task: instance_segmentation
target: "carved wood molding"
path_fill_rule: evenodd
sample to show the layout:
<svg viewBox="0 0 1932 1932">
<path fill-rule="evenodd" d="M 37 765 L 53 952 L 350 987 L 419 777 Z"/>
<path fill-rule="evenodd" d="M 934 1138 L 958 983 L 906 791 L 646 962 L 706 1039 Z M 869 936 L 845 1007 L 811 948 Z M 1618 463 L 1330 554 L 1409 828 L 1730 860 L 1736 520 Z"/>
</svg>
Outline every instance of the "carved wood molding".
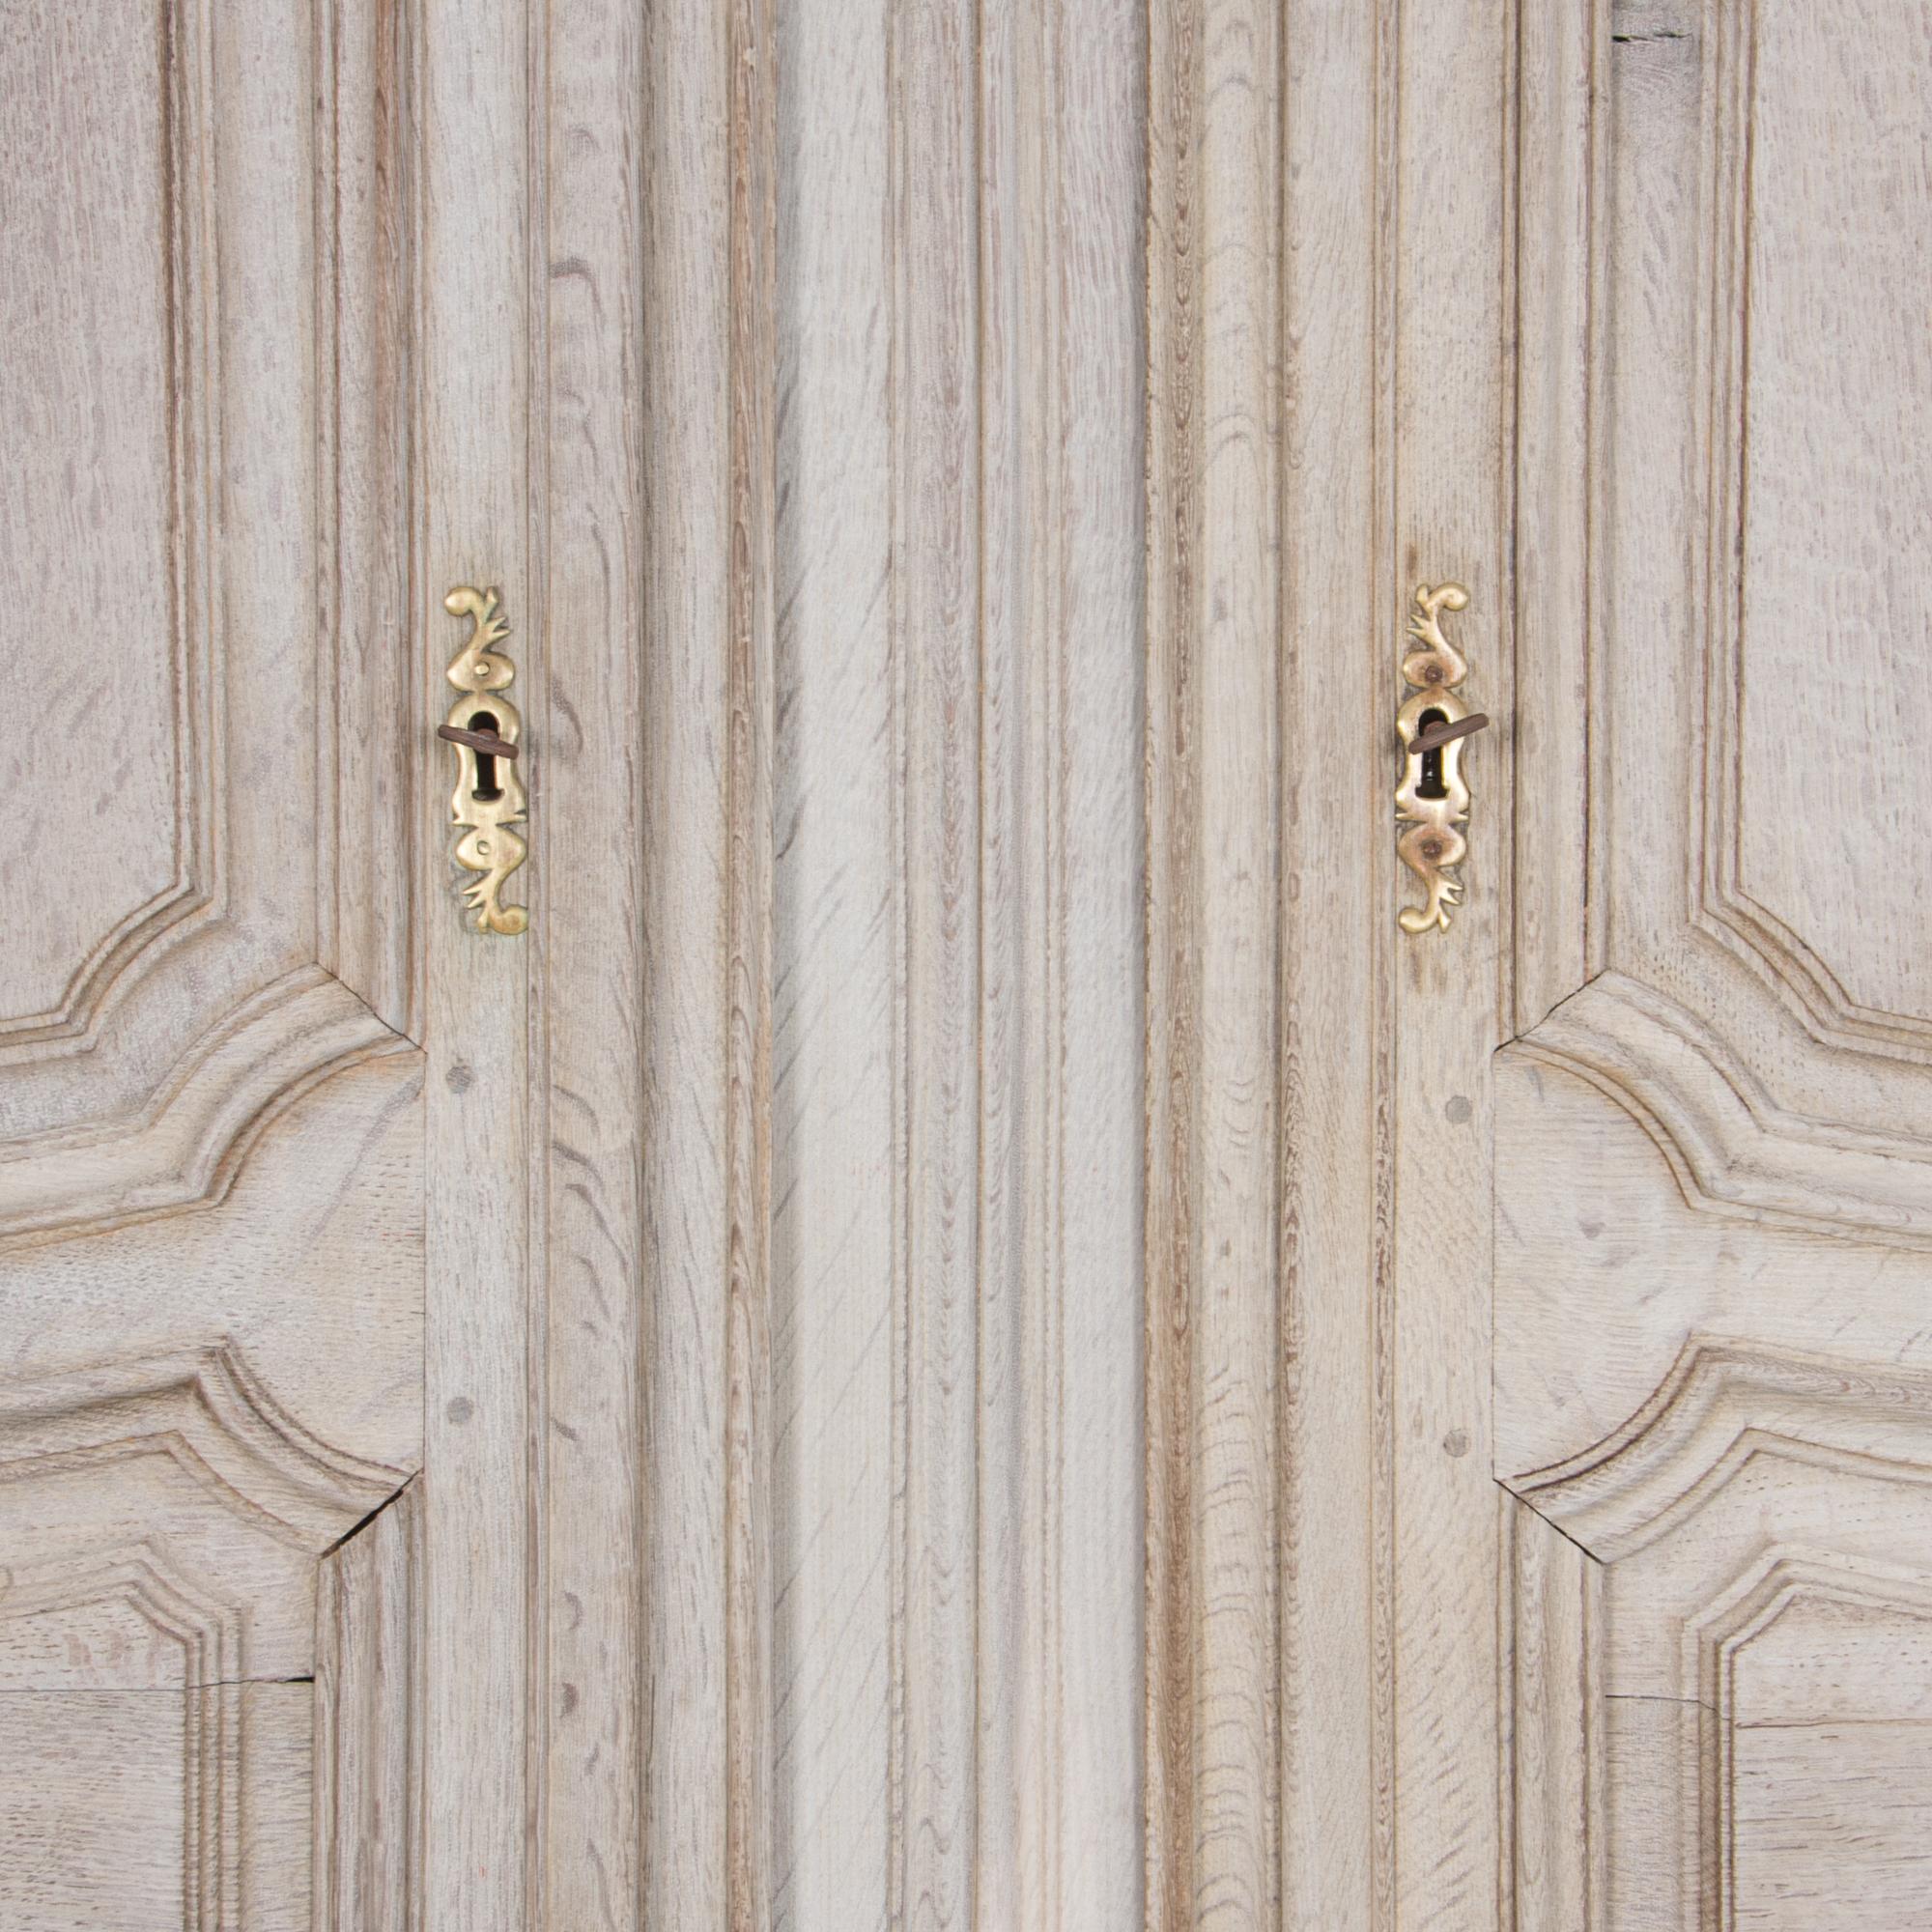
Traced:
<svg viewBox="0 0 1932 1932">
<path fill-rule="evenodd" d="M 1901 1564 L 1883 1564 L 1804 1544 L 1775 1542 L 1756 1551 L 1743 1570 L 1718 1590 L 1685 1625 L 1684 1662 L 1699 1701 L 1728 1730 L 1737 1722 L 1735 1668 L 1741 1655 L 1793 1610 L 1805 1604 L 1837 1605 L 1932 1623 L 1932 1575 Z"/>
<path fill-rule="evenodd" d="M 244 1895 L 281 1882 L 249 1869 L 257 1854 L 243 1824 L 260 1777 L 248 1745 L 250 1685 L 280 1687 L 298 1670 L 314 1674 L 317 1923 L 330 1932 L 407 1932 L 416 1904 L 420 1841 L 420 1489 L 400 1471 L 352 1458 L 321 1441 L 276 1404 L 235 1345 L 78 1371 L 9 1386 L 0 1397 L 0 1508 L 36 1512 L 31 1486 L 161 1457 L 220 1507 L 218 1519 L 173 1510 L 154 1533 L 75 1547 L 33 1565 L 10 1565 L 0 1543 L 0 1690 L 74 1689 L 75 1672 L 121 1673 L 121 1687 L 181 1697 L 184 1748 L 181 1791 L 185 1924 L 210 1928 L 241 1925 Z M 129 1625 L 155 1633 L 161 1663 L 137 1658 L 131 1685 L 125 1643 Z M 259 1563 L 259 1538 L 283 1548 L 278 1561 Z M 307 1613 L 310 1578 L 316 1594 L 313 1630 Z"/>
<path fill-rule="evenodd" d="M 1541 1024 L 1507 1050 L 1575 1072 L 1625 1109 L 1647 1132 L 1669 1163 L 1688 1203 L 1702 1209 L 1920 1247 L 1932 1245 L 1932 1148 L 1918 1139 L 1799 1115 L 1779 1106 L 1711 1028 L 1684 1007 L 1623 973 L 1606 973 L 1558 1006 Z"/>
<path fill-rule="evenodd" d="M 1605 1825 L 1608 1774 L 1604 1670 L 1604 1569 L 1530 1506 L 1502 1493 L 1505 1776 L 1503 1788 L 1505 1857 L 1502 1924 L 1520 1932 L 1596 1932 L 1605 1923 L 1609 1843 Z"/>
<path fill-rule="evenodd" d="M 1768 1541 L 1753 1548 L 1741 1568 L 1717 1573 L 1676 1630 L 1678 1658 L 1657 1662 L 1674 1674 L 1676 1694 L 1625 1701 L 1646 1715 L 1621 1728 L 1608 1658 L 1620 1635 L 1611 1575 L 1528 1503 L 1505 1503 L 1505 1617 L 1510 1776 L 1505 1786 L 1508 1922 L 1522 1932 L 1570 1932 L 1609 1923 L 1612 1871 L 1645 1888 L 1641 1910 L 1668 1914 L 1654 1920 L 1717 1932 L 1735 1923 L 1741 1887 L 1737 1825 L 1738 1670 L 1750 1649 L 1795 1609 L 1822 1605 L 1852 1607 L 1881 1617 L 1932 1621 L 1932 1575 L 1799 1543 Z M 1659 1837 L 1648 1793 L 1684 1794 L 1681 1833 Z"/>
<path fill-rule="evenodd" d="M 383 1053 L 414 1050 L 344 985 L 315 966 L 284 976 L 210 1030 L 137 1115 L 106 1125 L 0 1143 L 0 1240 L 96 1231 L 221 1199 L 262 1128 L 317 1083 L 343 1068 Z"/>
<path fill-rule="evenodd" d="M 1758 0 L 1711 9 L 1704 60 L 1713 131 L 1707 143 L 1705 265 L 1711 328 L 1705 350 L 1704 440 L 1711 458 L 1704 532 L 1702 633 L 1708 731 L 1698 792 L 1689 803 L 1698 843 L 1693 855 L 1698 923 L 1706 935 L 1765 970 L 1820 1043 L 1924 1063 L 1932 1049 L 1932 1016 L 1886 1011 L 1856 1003 L 1813 946 L 1750 894 L 1740 875 L 1746 781 L 1743 726 L 1750 341 L 1746 318 L 1752 214 L 1751 179 Z"/>
<path fill-rule="evenodd" d="M 1874 1468 L 1902 1479 L 1932 1484 L 1932 1373 L 1862 1363 L 1693 1335 L 1651 1398 L 1618 1429 L 1572 1459 L 1512 1479 L 1508 1487 L 1592 1555 L 1608 1563 L 1642 1549 L 1696 1514 L 1755 1457 L 1768 1454 L 1848 1470 Z"/>
<path fill-rule="evenodd" d="M 1932 1576 L 1860 1561 L 1830 1551 L 1774 1545 L 1762 1552 L 1685 1628 L 1686 1670 L 1694 1669 L 1697 1700 L 1677 1729 L 1681 1759 L 1695 1766 L 1695 1845 L 1685 1861 L 1687 1882 L 1693 1871 L 1702 1896 L 1703 1924 L 1715 1932 L 1736 1925 L 1740 1888 L 1736 1845 L 1737 1734 L 1740 1720 L 1736 1691 L 1738 1668 L 1749 1647 L 1799 1606 L 1831 1604 L 1932 1622 Z"/>
<path fill-rule="evenodd" d="M 183 1747 L 180 1798 L 183 1893 L 180 1906 L 182 1925 L 213 1932 L 242 1924 L 242 1884 L 246 1844 L 243 1828 L 245 1774 L 242 1634 L 245 1608 L 214 1595 L 207 1578 L 187 1579 L 156 1542 L 141 1541 L 76 1561 L 18 1570 L 0 1569 L 0 1625 L 109 1603 L 124 1605 L 182 1652 L 182 1679 L 175 1691 L 182 1703 Z"/>
<path fill-rule="evenodd" d="M 57 1619 L 73 1611 L 109 1605 L 127 1608 L 178 1654 L 180 1687 L 190 1690 L 238 1679 L 242 1671 L 241 1606 L 216 1594 L 218 1579 L 186 1576 L 161 1544 L 142 1538 L 121 1546 L 43 1564 L 0 1566 L 0 1624 Z M 10 1657 L 3 1681 L 6 1690 L 37 1688 L 32 1662 Z"/>
<path fill-rule="evenodd" d="M 84 1368 L 8 1384 L 0 1392 L 0 1485 L 21 1483 L 66 1470 L 147 1456 L 164 1456 L 222 1507 L 288 1547 L 319 1554 L 402 1487 L 408 1472 L 348 1455 L 320 1439 L 278 1404 L 234 1343 L 224 1340 L 203 1350 Z"/>
<path fill-rule="evenodd" d="M 407 641 L 422 635 L 411 576 L 417 525 L 418 426 L 413 395 L 417 359 L 417 8 L 401 0 L 312 0 L 316 69 L 314 138 L 318 179 L 314 313 L 315 452 L 316 655 L 330 669 L 317 728 L 317 959 L 401 1035 L 420 1035 L 422 947 L 413 920 L 437 845 L 423 838 L 428 745 L 416 732 L 428 667 Z"/>
<path fill-rule="evenodd" d="M 105 647 L 172 654 L 173 709 L 156 720 L 173 751 L 177 821 L 140 829 L 175 853 L 174 880 L 94 946 L 53 1010 L 0 1019 L 0 1117 L 18 1137 L 0 1140 L 0 1241 L 28 1241 L 99 1230 L 221 1199 L 261 1129 L 321 1079 L 366 1057 L 406 1047 L 420 976 L 414 942 L 417 736 L 410 724 L 417 661 L 409 647 L 408 381 L 413 311 L 408 278 L 409 8 L 315 0 L 316 355 L 315 593 L 288 601 L 289 640 L 244 627 L 226 637 L 225 552 L 248 540 L 214 522 L 224 470 L 218 434 L 231 388 L 253 379 L 219 360 L 221 237 L 240 217 L 239 169 L 216 167 L 217 155 L 244 145 L 215 86 L 214 14 L 208 0 L 156 0 L 167 345 L 170 579 L 128 587 L 128 639 Z M 230 703 L 249 703 L 291 648 L 306 672 L 288 693 L 314 738 L 314 903 L 269 881 L 284 863 L 259 826 L 243 838 L 234 821 L 259 791 L 229 792 L 232 768 L 260 754 L 229 733 Z"/>
<path fill-rule="evenodd" d="M 171 579 L 162 584 L 129 585 L 129 623 L 159 641 L 172 658 L 178 752 L 174 821 L 161 832 L 174 845 L 173 875 L 162 888 L 118 921 L 75 966 L 59 1001 L 50 1010 L 0 1016 L 0 1055 L 72 1053 L 90 1048 L 105 1009 L 161 952 L 219 916 L 221 881 L 215 828 L 223 822 L 225 771 L 218 755 L 222 677 L 218 601 L 210 590 L 216 510 L 212 485 L 219 395 L 213 162 L 216 145 L 211 114 L 212 0 L 160 0 L 159 87 L 163 156 L 160 209 L 167 228 L 167 377 L 170 393 L 168 435 L 172 483 Z"/>
<path fill-rule="evenodd" d="M 418 1478 L 323 1561 L 318 1583 L 315 1651 L 316 1719 L 315 1867 L 313 1880 L 318 1932 L 411 1932 L 416 1927 L 424 1822 L 422 1769 L 423 1480 Z"/>
<path fill-rule="evenodd" d="M 1745 837 L 1789 800 L 1752 792 L 1744 738 L 1747 626 L 1776 619 L 1745 600 L 1750 127 L 1759 0 L 1722 0 L 1682 11 L 1654 41 L 1606 0 L 1519 11 L 1517 558 L 1519 660 L 1516 994 L 1520 1037 L 1505 1051 L 1573 1072 L 1629 1112 L 1663 1155 L 1691 1207 L 1720 1215 L 1922 1249 L 1932 1236 L 1924 1017 L 1862 1008 L 1804 937 L 1754 896 Z M 1652 1397 L 1625 1424 L 1565 1462 L 1509 1479 L 1505 1518 L 1507 1923 L 1519 1932 L 1573 1932 L 1639 1923 L 1719 1930 L 1739 1917 L 1732 1810 L 1733 1673 L 1749 1645 L 1804 1603 L 1861 1604 L 1886 1615 L 1922 1616 L 1928 1580 L 1833 1545 L 1839 1500 L 1886 1491 L 1866 1514 L 1921 1548 L 1932 1470 L 1932 1378 L 1919 1372 L 1694 1335 Z M 1681 446 L 1686 474 L 1669 484 L 1690 549 L 1634 559 L 1616 546 L 1647 479 L 1620 439 L 1634 413 Z M 1660 99 L 1683 116 L 1684 149 L 1647 173 L 1611 142 Z M 1751 725 L 1779 690 L 1752 661 Z M 1662 767 L 1668 781 L 1641 802 L 1627 776 Z M 1670 282 L 1683 309 L 1641 307 Z"/>
<path fill-rule="evenodd" d="M 1641 650 L 1619 627 L 1611 608 L 1618 572 L 1610 497 L 1616 466 L 1614 229 L 1617 213 L 1609 0 L 1579 8 L 1522 11 L 1521 152 L 1519 178 L 1519 631 L 1540 642 L 1525 669 L 1522 710 L 1517 862 L 1521 899 L 1515 944 L 1519 1022 L 1527 1028 L 1606 964 L 1634 965 L 1616 932 L 1618 814 L 1607 807 L 1615 727 L 1614 679 Z M 1672 676 L 1681 678 L 1691 747 L 1670 788 L 1682 805 L 1647 864 L 1681 871 L 1687 957 L 1665 990 L 1716 1018 L 1740 996 L 1769 998 L 1795 1036 L 1907 1081 L 1932 1062 L 1932 1017 L 1861 1005 L 1812 943 L 1754 895 L 1741 873 L 1745 823 L 1746 553 L 1753 95 L 1758 0 L 1711 6 L 1685 54 L 1702 64 L 1693 270 L 1699 282 L 1693 367 L 1686 377 L 1689 513 L 1695 524 L 1682 590 L 1689 609 Z"/>
<path fill-rule="evenodd" d="M 398 1033 L 413 1033 L 419 968 L 412 926 L 420 868 L 416 655 L 410 647 L 410 377 L 413 325 L 408 265 L 408 7 L 313 0 L 310 21 L 317 50 L 314 366 L 317 392 L 314 593 L 292 597 L 286 613 L 297 662 L 315 664 L 312 706 L 293 716 L 314 738 L 315 958 Z M 240 142 L 222 122 L 234 110 L 216 90 L 212 0 L 157 0 L 166 286 L 170 579 L 128 587 L 128 650 L 165 649 L 172 661 L 173 823 L 138 829 L 173 847 L 173 876 L 90 946 L 48 1010 L 0 1016 L 0 1065 L 27 1070 L 111 1047 L 113 1015 L 129 999 L 163 1007 L 222 977 L 207 953 L 260 946 L 242 916 L 262 896 L 261 851 L 238 859 L 232 817 L 251 794 L 231 789 L 231 772 L 256 753 L 231 737 L 227 719 L 234 688 L 269 675 L 270 652 L 227 637 L 223 548 L 242 540 L 220 528 L 226 382 L 246 383 L 248 370 L 223 371 L 220 350 L 222 232 L 236 190 L 217 158 Z"/>
</svg>

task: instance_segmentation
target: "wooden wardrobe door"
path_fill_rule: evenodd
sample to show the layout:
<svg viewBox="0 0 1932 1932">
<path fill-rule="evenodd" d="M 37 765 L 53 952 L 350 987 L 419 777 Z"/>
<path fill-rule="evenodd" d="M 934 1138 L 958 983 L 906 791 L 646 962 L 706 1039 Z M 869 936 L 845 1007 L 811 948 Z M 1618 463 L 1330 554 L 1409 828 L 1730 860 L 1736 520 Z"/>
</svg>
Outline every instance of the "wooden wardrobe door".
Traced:
<svg viewBox="0 0 1932 1932">
<path fill-rule="evenodd" d="M 100 4 L 10 6 L 0 23 L 1 571 L 7 620 L 5 940 L 0 974 L 0 1921 L 13 1929 L 508 1927 L 524 1923 L 526 1237 L 525 945 L 471 930 L 445 877 L 452 754 L 431 735 L 466 629 L 440 609 L 444 588 L 474 577 L 526 603 L 521 477 L 513 513 L 489 496 L 489 455 L 524 410 L 523 334 L 476 312 L 475 280 L 521 257 L 526 161 L 462 125 L 505 126 L 505 104 L 472 80 L 524 37 L 521 12 L 431 21 L 384 3 Z"/>
<path fill-rule="evenodd" d="M 1539 1926 L 1932 1926 L 1932 1683 L 1925 1668 L 1932 1595 L 1932 968 L 1922 939 L 1932 863 L 1912 826 L 1932 716 L 1923 658 L 1932 596 L 1922 547 L 1932 496 L 1923 431 L 1932 417 L 1932 188 L 1921 128 L 1932 86 L 1932 40 L 1922 9 L 1879 3 L 1837 13 L 1737 0 L 1662 0 L 1523 17 L 1521 547 L 1520 665 L 1537 657 L 1536 692 L 1519 688 L 1519 1036 L 1496 1061 L 1496 1462 L 1511 1491 L 1512 1625 L 1519 1923 Z"/>
<path fill-rule="evenodd" d="M 18 1928 L 309 1927 L 312 1891 L 334 1883 L 315 1781 L 351 1807 L 378 1754 L 410 1751 L 402 1702 L 377 1735 L 330 1697 L 370 1665 L 360 1647 L 407 1636 L 422 1439 L 424 1211 L 419 972 L 412 962 L 413 679 L 399 549 L 367 526 L 401 511 L 353 383 L 320 338 L 373 266 L 335 221 L 333 162 L 367 166 L 350 143 L 323 156 L 309 68 L 315 22 L 301 6 L 237 10 L 180 4 L 10 7 L 0 28 L 7 215 L 0 227 L 0 389 L 8 440 L 0 565 L 9 617 L 7 941 L 0 952 L 0 1920 Z M 361 1855 L 402 1884 L 408 1818 Z M 379 1636 L 373 1590 L 401 1626 Z"/>
<path fill-rule="evenodd" d="M 1932 723 L 1919 649 L 1927 39 L 1916 9 L 1874 0 L 1845 23 L 1779 0 L 861 0 L 167 2 L 7 14 L 0 277 L 10 933 L 0 968 L 0 1909 L 7 1925 L 649 1930 L 1590 1927 L 1924 1923 L 1932 1368 L 1923 1345 L 1932 1009 L 1907 808 Z M 479 934 L 454 891 L 445 592 L 499 591 L 523 727 L 526 932 Z M 1441 757 L 1469 794 L 1400 782 L 1402 707 L 1492 721 Z"/>
</svg>

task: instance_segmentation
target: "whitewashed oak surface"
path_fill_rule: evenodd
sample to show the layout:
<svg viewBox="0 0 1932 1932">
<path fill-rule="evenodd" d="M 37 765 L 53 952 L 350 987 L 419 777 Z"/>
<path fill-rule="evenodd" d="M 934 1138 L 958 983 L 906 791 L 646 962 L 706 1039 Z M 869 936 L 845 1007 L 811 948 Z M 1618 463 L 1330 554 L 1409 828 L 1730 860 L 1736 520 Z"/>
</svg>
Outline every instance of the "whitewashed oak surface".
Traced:
<svg viewBox="0 0 1932 1932">
<path fill-rule="evenodd" d="M 1932 41 L 1921 10 L 1867 4 L 1842 12 L 1670 2 L 1524 17 L 1520 233 L 1519 663 L 1538 662 L 1540 724 L 1519 736 L 1518 882 L 1581 866 L 1581 896 L 1519 900 L 1518 1037 L 1496 1061 L 1495 1459 L 1511 1489 L 1505 1644 L 1514 1682 L 1513 1880 L 1520 1927 L 1932 1925 L 1932 1737 L 1924 1709 L 1932 1417 L 1923 1307 L 1932 1282 L 1932 972 L 1921 943 L 1922 854 L 1909 832 L 1925 692 L 1918 667 L 1931 591 L 1918 558 L 1926 484 L 1912 427 L 1925 410 L 1926 163 L 1917 129 L 1932 79 Z"/>
<path fill-rule="evenodd" d="M 1552 7 L 1300 0 L 668 0 L 89 3 L 0 20 L 0 581 L 8 610 L 6 945 L 0 949 L 0 1922 L 9 1927 L 1048 1932 L 1932 1927 L 1932 1362 L 1926 1356 L 1932 996 L 1910 813 L 1924 757 L 1925 19 L 1903 0 L 1566 0 Z M 502 587 L 528 748 L 530 932 L 481 941 L 448 888 L 441 593 L 462 581 Z M 1474 818 L 1449 933 L 1405 936 L 1392 802 L 1402 626 L 1417 582 L 1465 583 Z"/>
</svg>

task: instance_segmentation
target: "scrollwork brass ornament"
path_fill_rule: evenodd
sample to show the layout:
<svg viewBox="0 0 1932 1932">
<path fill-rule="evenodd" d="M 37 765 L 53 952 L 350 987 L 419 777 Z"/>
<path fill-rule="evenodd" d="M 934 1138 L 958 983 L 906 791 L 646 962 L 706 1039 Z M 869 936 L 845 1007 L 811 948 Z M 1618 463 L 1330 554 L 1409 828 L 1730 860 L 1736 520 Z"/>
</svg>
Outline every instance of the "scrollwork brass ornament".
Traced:
<svg viewBox="0 0 1932 1932">
<path fill-rule="evenodd" d="M 1441 632 L 1441 613 L 1463 611 L 1470 601 L 1466 589 L 1448 582 L 1434 587 L 1418 584 L 1407 628 L 1411 643 L 1400 665 L 1404 681 L 1417 688 L 1402 705 L 1395 724 L 1405 752 L 1404 775 L 1396 795 L 1399 824 L 1398 855 L 1427 890 L 1424 905 L 1403 907 L 1398 918 L 1404 930 L 1413 935 L 1449 929 L 1451 909 L 1461 903 L 1463 887 L 1453 871 L 1466 854 L 1466 840 L 1461 828 L 1469 816 L 1470 795 L 1460 769 L 1463 740 L 1489 722 L 1481 713 L 1472 713 L 1456 691 L 1468 673 L 1468 663 Z"/>
<path fill-rule="evenodd" d="M 462 585 L 447 592 L 443 607 L 452 616 L 471 618 L 472 633 L 447 669 L 447 677 L 461 694 L 437 735 L 451 743 L 458 758 L 458 779 L 451 802 L 451 823 L 466 828 L 454 850 L 458 865 L 479 876 L 462 888 L 462 902 L 474 913 L 477 931 L 511 936 L 527 930 L 527 907 L 502 905 L 499 895 L 510 874 L 526 862 L 526 841 L 512 827 L 526 820 L 527 800 L 517 770 L 522 724 L 517 708 L 503 695 L 516 674 L 511 659 L 496 648 L 508 634 L 508 624 L 498 613 L 499 592 Z"/>
</svg>

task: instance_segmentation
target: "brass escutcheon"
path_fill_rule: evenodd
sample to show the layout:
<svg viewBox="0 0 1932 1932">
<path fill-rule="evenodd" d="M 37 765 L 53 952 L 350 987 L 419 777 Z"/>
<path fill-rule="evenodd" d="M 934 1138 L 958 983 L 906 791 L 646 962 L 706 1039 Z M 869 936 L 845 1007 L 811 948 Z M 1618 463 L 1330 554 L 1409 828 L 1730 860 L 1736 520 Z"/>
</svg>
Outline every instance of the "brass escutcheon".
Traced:
<svg viewBox="0 0 1932 1932">
<path fill-rule="evenodd" d="M 499 592 L 462 585 L 447 592 L 443 607 L 452 616 L 471 618 L 472 633 L 447 669 L 448 680 L 462 693 L 437 734 L 452 744 L 458 760 L 458 777 L 451 802 L 451 823 L 466 829 L 454 848 L 457 863 L 477 877 L 462 888 L 462 902 L 474 912 L 478 932 L 516 936 L 528 928 L 527 907 L 501 905 L 499 895 L 510 874 L 525 863 L 527 847 L 513 826 L 526 819 L 526 797 L 518 770 L 522 724 L 516 708 L 503 695 L 516 674 L 511 659 L 496 648 L 508 634 L 508 624 L 498 613 Z"/>
</svg>

